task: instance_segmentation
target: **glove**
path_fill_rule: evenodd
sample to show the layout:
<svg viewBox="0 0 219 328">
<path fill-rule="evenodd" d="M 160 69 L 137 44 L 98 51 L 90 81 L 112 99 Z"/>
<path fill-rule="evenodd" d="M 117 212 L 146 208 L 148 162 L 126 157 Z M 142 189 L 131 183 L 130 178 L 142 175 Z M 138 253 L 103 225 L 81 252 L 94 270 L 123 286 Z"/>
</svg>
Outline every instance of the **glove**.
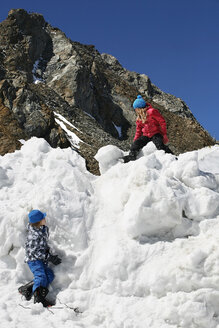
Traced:
<svg viewBox="0 0 219 328">
<path fill-rule="evenodd" d="M 59 255 L 53 255 L 49 254 L 49 256 L 48 261 L 49 261 L 55 265 L 59 265 L 62 261 L 58 256 Z"/>
</svg>

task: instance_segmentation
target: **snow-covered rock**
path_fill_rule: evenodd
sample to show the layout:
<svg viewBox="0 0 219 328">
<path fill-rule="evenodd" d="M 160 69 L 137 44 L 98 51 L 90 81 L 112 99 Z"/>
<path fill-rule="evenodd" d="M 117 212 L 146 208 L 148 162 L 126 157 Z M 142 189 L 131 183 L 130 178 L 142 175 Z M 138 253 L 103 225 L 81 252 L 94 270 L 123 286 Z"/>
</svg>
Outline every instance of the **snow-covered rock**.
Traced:
<svg viewBox="0 0 219 328">
<path fill-rule="evenodd" d="M 101 148 L 96 156 L 101 168 L 101 176 L 97 177 L 89 173 L 86 169 L 84 160 L 72 149 L 52 149 L 45 140 L 33 138 L 24 143 L 20 151 L 0 157 L 0 317 L 1 327 L 65 327 L 138 328 L 165 328 L 182 327 L 217 328 L 219 324 L 219 290 L 218 286 L 219 268 L 218 236 L 219 232 L 219 184 L 218 173 L 219 146 L 212 147 L 180 155 L 177 161 L 174 156 L 155 149 L 151 142 L 141 152 L 137 160 L 124 164 L 119 159 L 124 153 L 114 145 Z M 28 212 L 35 207 L 47 213 L 47 222 L 50 229 L 50 245 L 62 258 L 62 264 L 53 268 L 56 276 L 50 288 L 50 297 L 55 298 L 59 309 L 53 308 L 50 313 L 39 304 L 22 300 L 17 291 L 17 287 L 33 278 L 24 260 L 24 244 Z M 76 315 L 71 307 L 78 307 L 83 313 Z"/>
</svg>

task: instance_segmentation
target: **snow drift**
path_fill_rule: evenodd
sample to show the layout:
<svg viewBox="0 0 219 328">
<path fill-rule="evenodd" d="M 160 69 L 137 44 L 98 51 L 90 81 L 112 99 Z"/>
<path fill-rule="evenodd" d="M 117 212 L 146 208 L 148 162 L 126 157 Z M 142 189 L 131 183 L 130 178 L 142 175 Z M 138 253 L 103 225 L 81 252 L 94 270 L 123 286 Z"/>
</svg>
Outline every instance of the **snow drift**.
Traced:
<svg viewBox="0 0 219 328">
<path fill-rule="evenodd" d="M 173 156 L 157 150 L 150 142 L 141 152 L 137 161 L 122 164 L 119 159 L 124 153 L 115 146 L 107 146 L 100 149 L 95 157 L 100 163 L 101 177 L 96 177 L 86 171 L 84 160 L 72 149 L 52 149 L 44 139 L 33 138 L 23 144 L 20 151 L 0 157 L 0 317 L 1 327 L 59 327 L 99 327 L 103 328 L 190 327 L 216 328 L 219 324 L 219 253 L 218 246 L 219 224 L 219 171 L 218 166 L 219 150 L 217 146 L 179 155 L 178 160 Z M 57 307 L 50 312 L 39 304 L 22 300 L 16 289 L 33 277 L 24 261 L 24 248 L 27 213 L 35 207 L 47 213 L 47 222 L 50 229 L 50 246 L 62 257 L 63 263 L 54 269 L 56 277 L 50 288 L 50 297 L 56 299 Z M 76 315 L 72 307 L 78 307 L 82 313 Z"/>
</svg>

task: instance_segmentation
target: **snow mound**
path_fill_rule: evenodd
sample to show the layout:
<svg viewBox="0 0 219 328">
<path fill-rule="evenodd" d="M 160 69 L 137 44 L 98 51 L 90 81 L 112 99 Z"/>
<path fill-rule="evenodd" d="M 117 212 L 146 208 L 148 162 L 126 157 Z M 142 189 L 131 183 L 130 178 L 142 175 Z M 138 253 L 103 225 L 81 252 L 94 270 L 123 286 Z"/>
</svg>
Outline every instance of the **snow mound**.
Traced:
<svg viewBox="0 0 219 328">
<path fill-rule="evenodd" d="M 162 151 L 155 150 L 151 142 L 147 147 L 144 147 L 139 159 L 125 164 L 119 162 L 114 166 L 118 151 L 118 147 L 110 146 L 110 153 L 115 149 L 115 156 L 110 163 L 109 156 L 109 146 L 104 147 L 99 151 L 102 156 L 96 155 L 103 173 L 99 180 L 104 190 L 107 201 L 110 200 L 111 211 L 115 210 L 116 216 L 120 215 L 120 221 L 130 237 L 137 238 L 143 235 L 148 236 L 159 236 L 172 233 L 173 237 L 182 236 L 186 235 L 196 228 L 196 221 L 201 221 L 206 218 L 215 218 L 219 213 L 219 184 L 214 174 L 200 170 L 198 160 L 198 152 L 192 152 L 180 155 L 177 159 L 173 156 Z"/>
<path fill-rule="evenodd" d="M 101 168 L 101 176 L 95 177 L 86 170 L 84 160 L 72 149 L 52 149 L 44 139 L 33 138 L 23 144 L 20 151 L 0 157 L 0 315 L 1 327 L 43 327 L 74 327 L 131 328 L 184 327 L 217 328 L 219 324 L 218 256 L 219 212 L 219 183 L 217 165 L 219 158 L 219 150 L 217 146 L 180 155 L 177 161 L 174 156 L 155 149 L 151 142 L 141 151 L 138 160 L 124 164 L 119 159 L 125 154 L 119 148 L 110 145 L 100 149 L 96 156 Z M 28 211 L 37 208 L 47 213 L 47 220 L 50 231 L 50 245 L 62 258 L 62 264 L 53 268 L 56 276 L 50 288 L 50 297 L 56 299 L 58 309 L 54 308 L 51 314 L 39 304 L 34 304 L 20 299 L 16 288 L 33 278 L 24 260 L 24 246 Z M 71 308 L 78 307 L 82 313 L 77 315 Z"/>
</svg>

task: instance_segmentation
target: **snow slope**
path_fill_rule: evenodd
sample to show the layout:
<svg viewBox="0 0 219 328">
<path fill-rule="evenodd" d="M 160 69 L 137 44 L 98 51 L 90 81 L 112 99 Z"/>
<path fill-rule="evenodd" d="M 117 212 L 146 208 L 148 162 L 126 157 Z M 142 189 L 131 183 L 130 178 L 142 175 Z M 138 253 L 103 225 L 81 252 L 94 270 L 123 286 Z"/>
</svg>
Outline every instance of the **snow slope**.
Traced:
<svg viewBox="0 0 219 328">
<path fill-rule="evenodd" d="M 156 150 L 153 144 L 149 143 L 141 152 L 137 161 L 124 164 L 118 159 L 124 153 L 115 146 L 107 146 L 100 149 L 96 156 L 100 164 L 101 176 L 97 177 L 86 171 L 84 160 L 72 149 L 52 149 L 44 139 L 33 138 L 23 144 L 20 151 L 0 157 L 0 328 L 13 327 L 19 328 L 32 327 L 60 327 L 143 328 L 192 327 L 219 328 L 219 250 L 218 246 L 219 226 L 219 146 L 183 154 L 176 160 L 174 156 Z M 49 311 L 38 304 L 22 299 L 16 290 L 20 285 L 32 279 L 32 275 L 24 261 L 24 244 L 28 212 L 35 207 L 47 213 L 47 222 L 50 229 L 50 246 L 61 256 L 63 261 L 61 265 L 53 267 L 56 277 L 50 288 L 49 297 L 56 300 L 57 305 Z M 71 307 L 78 307 L 82 313 L 76 314 Z"/>
</svg>

